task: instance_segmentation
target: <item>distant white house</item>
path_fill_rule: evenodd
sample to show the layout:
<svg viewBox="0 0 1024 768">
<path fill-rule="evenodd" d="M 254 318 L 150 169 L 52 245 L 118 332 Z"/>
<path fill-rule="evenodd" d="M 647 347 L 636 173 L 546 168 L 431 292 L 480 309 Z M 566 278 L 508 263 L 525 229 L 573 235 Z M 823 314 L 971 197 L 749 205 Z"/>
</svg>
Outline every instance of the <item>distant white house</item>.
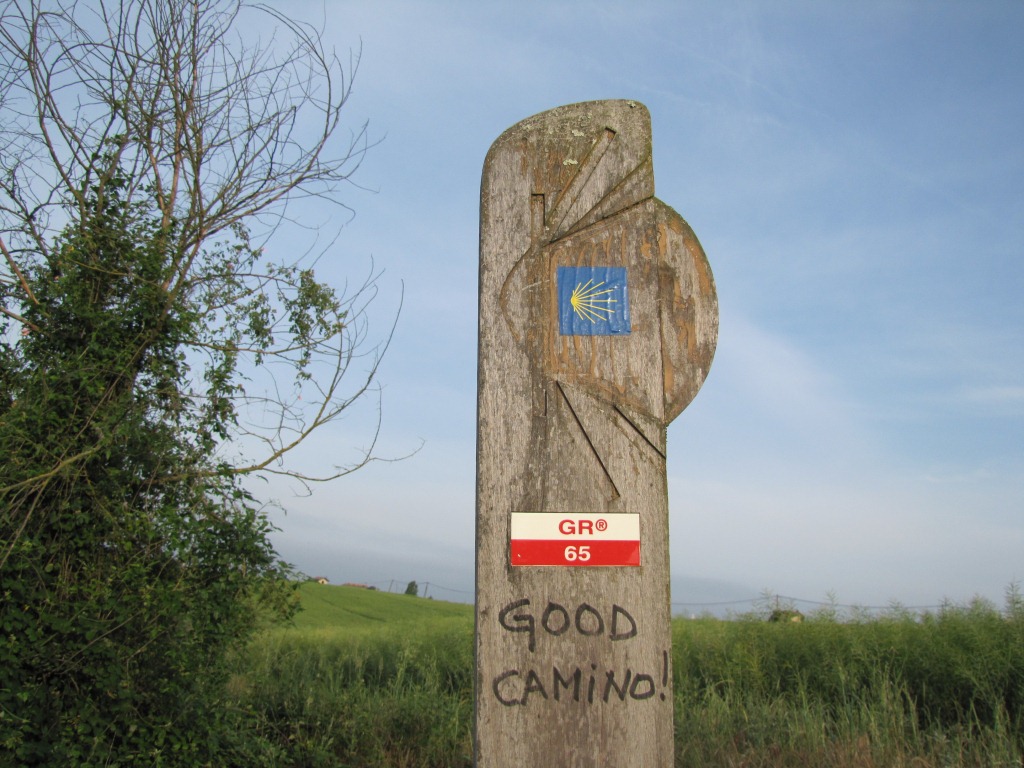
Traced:
<svg viewBox="0 0 1024 768">
<path fill-rule="evenodd" d="M 313 578 L 313 582 L 314 581 L 319 584 L 325 585 L 329 583 L 328 578 L 323 576 L 318 576 Z"/>
</svg>

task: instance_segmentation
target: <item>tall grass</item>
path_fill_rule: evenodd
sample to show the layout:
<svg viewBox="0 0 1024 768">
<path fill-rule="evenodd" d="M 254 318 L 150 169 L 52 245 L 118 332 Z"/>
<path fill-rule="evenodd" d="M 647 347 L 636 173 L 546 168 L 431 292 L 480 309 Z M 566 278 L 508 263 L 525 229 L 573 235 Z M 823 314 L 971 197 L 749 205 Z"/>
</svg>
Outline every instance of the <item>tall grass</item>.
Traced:
<svg viewBox="0 0 1024 768">
<path fill-rule="evenodd" d="M 472 623 L 463 622 L 462 627 L 433 628 L 419 635 L 393 629 L 357 634 L 326 629 L 267 634 L 254 645 L 244 667 L 231 683 L 237 704 L 259 723 L 249 757 L 254 765 L 318 767 L 337 766 L 395 766 L 401 768 L 472 765 Z"/>
<path fill-rule="evenodd" d="M 906 614 L 847 624 L 823 618 L 799 624 L 743 620 L 728 623 L 714 620 L 677 621 L 674 626 L 674 672 L 678 766 L 981 766 L 1023 766 L 1024 747 L 1024 613 L 1017 602 L 1009 600 L 1005 614 L 980 601 L 965 607 L 950 606 L 919 619 Z"/>
<path fill-rule="evenodd" d="M 673 626 L 677 766 L 831 766 L 856 768 L 1024 767 L 1024 604 L 1013 592 L 1003 612 L 983 602 L 949 607 L 923 618 L 901 615 L 842 623 L 825 614 L 800 624 L 770 623 L 756 618 L 677 620 Z M 400 604 L 386 603 L 394 621 L 369 620 L 346 627 L 303 627 L 265 633 L 240 663 L 232 688 L 236 708 L 257 726 L 237 762 L 251 766 L 471 766 L 473 694 L 472 621 L 467 606 L 442 615 L 420 612 L 414 624 L 401 621 Z"/>
</svg>

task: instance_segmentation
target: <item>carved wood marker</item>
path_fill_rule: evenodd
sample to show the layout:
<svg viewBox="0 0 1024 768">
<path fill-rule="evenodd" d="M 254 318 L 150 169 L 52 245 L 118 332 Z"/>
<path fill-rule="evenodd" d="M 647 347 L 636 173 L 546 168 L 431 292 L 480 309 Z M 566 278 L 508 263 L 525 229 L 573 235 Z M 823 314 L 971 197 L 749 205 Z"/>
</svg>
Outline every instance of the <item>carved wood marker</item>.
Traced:
<svg viewBox="0 0 1024 768">
<path fill-rule="evenodd" d="M 521 121 L 495 140 L 484 163 L 481 199 L 476 600 L 476 763 L 481 768 L 504 766 L 638 766 L 671 766 L 674 760 L 665 427 L 691 402 L 707 375 L 717 342 L 718 306 L 712 274 L 700 244 L 684 219 L 654 196 L 650 118 L 647 108 L 633 101 L 602 101 L 564 106 Z"/>
</svg>

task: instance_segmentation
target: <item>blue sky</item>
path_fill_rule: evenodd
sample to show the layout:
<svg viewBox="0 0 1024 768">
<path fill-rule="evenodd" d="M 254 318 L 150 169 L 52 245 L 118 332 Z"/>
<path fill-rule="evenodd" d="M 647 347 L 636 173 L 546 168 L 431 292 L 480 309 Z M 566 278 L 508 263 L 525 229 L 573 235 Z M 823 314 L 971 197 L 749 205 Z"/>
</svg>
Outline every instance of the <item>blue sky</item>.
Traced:
<svg viewBox="0 0 1024 768">
<path fill-rule="evenodd" d="M 275 540 L 282 555 L 308 574 L 379 585 L 430 582 L 435 597 L 470 601 L 473 587 L 478 230 L 480 174 L 487 149 L 503 130 L 531 115 L 574 101 L 624 97 L 644 102 L 653 117 L 656 194 L 689 221 L 707 253 L 717 282 L 722 326 L 716 359 L 701 394 L 668 429 L 673 603 L 683 613 L 763 593 L 864 605 L 929 605 L 981 595 L 999 603 L 1008 584 L 1024 579 L 1024 138 L 1024 4 L 1017 2 L 368 2 L 275 2 L 290 15 L 324 25 L 326 39 L 343 57 L 363 46 L 348 114 L 353 130 L 366 120 L 377 144 L 341 197 L 356 213 L 350 222 L 332 210 L 296 205 L 289 212 L 300 221 L 344 224 L 317 271 L 338 284 L 363 278 L 372 263 L 384 271 L 371 312 L 376 338 L 385 336 L 400 300 L 402 311 L 381 372 L 383 421 L 378 453 L 408 460 L 371 465 L 304 498 L 280 481 L 255 489 L 284 506 Z M 309 470 L 347 461 L 372 433 L 374 403 L 323 431 L 297 458 Z M 280 236 L 267 249 L 284 256 L 296 243 Z"/>
</svg>

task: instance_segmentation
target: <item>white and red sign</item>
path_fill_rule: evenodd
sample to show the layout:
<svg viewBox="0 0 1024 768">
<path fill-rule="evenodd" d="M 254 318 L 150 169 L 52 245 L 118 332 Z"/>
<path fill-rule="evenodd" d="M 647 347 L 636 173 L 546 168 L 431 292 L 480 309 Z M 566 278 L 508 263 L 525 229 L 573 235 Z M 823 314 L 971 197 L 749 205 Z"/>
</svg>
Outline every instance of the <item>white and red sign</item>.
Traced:
<svg viewBox="0 0 1024 768">
<path fill-rule="evenodd" d="M 511 513 L 511 565 L 516 566 L 640 566 L 640 539 L 639 514 L 541 513 Z"/>
</svg>

